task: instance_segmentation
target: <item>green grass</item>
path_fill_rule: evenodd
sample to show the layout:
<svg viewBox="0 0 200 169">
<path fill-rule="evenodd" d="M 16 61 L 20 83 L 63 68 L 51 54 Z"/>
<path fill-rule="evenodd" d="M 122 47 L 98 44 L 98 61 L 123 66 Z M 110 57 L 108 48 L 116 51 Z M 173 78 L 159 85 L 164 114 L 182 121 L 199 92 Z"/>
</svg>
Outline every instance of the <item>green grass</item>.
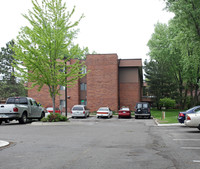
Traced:
<svg viewBox="0 0 200 169">
<path fill-rule="evenodd" d="M 167 124 L 168 123 L 178 123 L 178 120 L 177 120 L 179 112 L 183 110 L 174 109 L 164 110 L 162 110 L 152 109 L 151 111 L 151 115 L 158 120 L 159 123 Z M 162 119 L 162 111 L 166 112 L 165 113 L 165 119 Z"/>
</svg>

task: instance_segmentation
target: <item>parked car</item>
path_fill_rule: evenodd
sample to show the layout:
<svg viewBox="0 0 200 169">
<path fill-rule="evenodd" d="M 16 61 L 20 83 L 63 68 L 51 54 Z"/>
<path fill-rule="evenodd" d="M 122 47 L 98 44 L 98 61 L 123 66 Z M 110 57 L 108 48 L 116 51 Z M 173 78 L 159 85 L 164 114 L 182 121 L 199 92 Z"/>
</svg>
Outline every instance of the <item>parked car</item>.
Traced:
<svg viewBox="0 0 200 169">
<path fill-rule="evenodd" d="M 198 128 L 200 131 L 200 110 L 194 113 L 186 114 L 186 118 L 184 122 L 185 125 L 189 127 L 196 128 Z"/>
<path fill-rule="evenodd" d="M 137 102 L 135 109 L 136 107 L 135 115 L 135 119 L 138 119 L 138 117 L 148 117 L 150 120 L 151 117 L 150 106 L 148 102 L 139 102 L 138 104 Z"/>
<path fill-rule="evenodd" d="M 122 107 L 118 112 L 118 118 L 125 117 L 131 118 L 131 112 L 129 108 L 127 107 Z"/>
<path fill-rule="evenodd" d="M 53 107 L 47 107 L 46 110 L 45 117 L 46 117 L 51 113 L 53 113 Z M 59 108 L 55 108 L 55 113 L 57 113 L 61 114 L 61 112 Z"/>
<path fill-rule="evenodd" d="M 100 107 L 97 112 L 96 116 L 97 118 L 102 117 L 108 117 L 109 118 L 113 116 L 113 114 L 112 109 L 111 111 L 109 107 Z"/>
<path fill-rule="evenodd" d="M 184 112 L 179 112 L 178 119 L 178 120 L 180 123 L 184 123 L 186 113 L 187 114 L 194 113 L 200 110 L 200 106 L 196 106 L 194 107 L 189 109 Z"/>
<path fill-rule="evenodd" d="M 27 123 L 28 119 L 38 119 L 38 120 L 42 119 L 45 115 L 45 111 L 34 99 L 27 97 L 11 97 L 7 99 L 6 104 L 0 104 L 0 125 L 3 121 L 8 122 L 13 120 L 17 120 L 22 124 Z"/>
<path fill-rule="evenodd" d="M 89 117 L 89 115 L 90 113 L 88 108 L 84 105 L 74 105 L 72 108 L 71 112 L 72 114 L 72 118 L 77 117 L 85 117 L 83 118 Z"/>
</svg>

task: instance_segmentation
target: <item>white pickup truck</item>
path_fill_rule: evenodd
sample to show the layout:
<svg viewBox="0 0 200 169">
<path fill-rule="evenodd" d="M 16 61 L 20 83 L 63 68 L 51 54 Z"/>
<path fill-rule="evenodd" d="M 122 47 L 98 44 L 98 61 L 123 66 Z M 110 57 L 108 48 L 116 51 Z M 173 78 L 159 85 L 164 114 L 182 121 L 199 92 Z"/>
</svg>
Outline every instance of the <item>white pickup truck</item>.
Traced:
<svg viewBox="0 0 200 169">
<path fill-rule="evenodd" d="M 45 111 L 34 99 L 27 97 L 11 97 L 7 99 L 6 104 L 0 104 L 0 125 L 3 121 L 7 122 L 8 121 L 17 120 L 22 124 L 26 123 L 28 119 L 42 119 L 45 115 Z"/>
</svg>

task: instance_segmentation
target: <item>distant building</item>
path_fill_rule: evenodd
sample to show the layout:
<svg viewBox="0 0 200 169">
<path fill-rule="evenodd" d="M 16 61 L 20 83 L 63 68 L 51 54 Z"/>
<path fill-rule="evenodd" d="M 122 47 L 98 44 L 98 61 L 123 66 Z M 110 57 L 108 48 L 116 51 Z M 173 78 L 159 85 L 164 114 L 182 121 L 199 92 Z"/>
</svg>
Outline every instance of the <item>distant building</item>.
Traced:
<svg viewBox="0 0 200 169">
<path fill-rule="evenodd" d="M 85 61 L 87 67 L 87 71 L 90 70 L 90 72 L 83 78 L 78 80 L 76 85 L 71 88 L 67 88 L 67 97 L 68 95 L 67 104 L 68 112 L 70 112 L 73 105 L 80 104 L 85 104 L 89 108 L 91 112 L 97 111 L 99 107 L 106 106 L 110 107 L 112 110 L 117 111 L 120 107 L 124 106 L 128 106 L 132 111 L 137 102 L 142 101 L 142 87 L 143 83 L 142 60 L 140 59 L 118 59 L 117 54 L 88 54 Z M 48 88 L 46 85 L 39 93 L 36 88 L 35 88 L 28 91 L 28 96 L 33 98 L 39 102 L 45 107 L 52 106 L 52 101 L 49 95 Z M 61 86 L 60 89 L 60 94 L 62 95 L 56 97 L 56 107 L 62 107 L 64 111 L 65 103 L 65 87 Z M 71 60 L 69 64 L 73 64 L 76 60 Z"/>
</svg>

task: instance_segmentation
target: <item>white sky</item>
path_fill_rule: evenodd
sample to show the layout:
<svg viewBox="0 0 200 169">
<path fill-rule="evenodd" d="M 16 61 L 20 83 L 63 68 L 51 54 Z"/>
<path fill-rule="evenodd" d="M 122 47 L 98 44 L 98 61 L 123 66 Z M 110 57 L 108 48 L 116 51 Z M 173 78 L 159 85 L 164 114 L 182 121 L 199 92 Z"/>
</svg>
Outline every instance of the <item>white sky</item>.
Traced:
<svg viewBox="0 0 200 169">
<path fill-rule="evenodd" d="M 162 23 L 167 23 L 169 19 L 174 15 L 162 10 L 165 6 L 163 0 L 62 0 L 67 2 L 67 6 L 69 6 L 69 11 L 74 6 L 76 6 L 75 16 L 79 16 L 83 13 L 85 17 L 81 22 L 79 26 L 80 31 L 78 35 L 78 39 L 75 41 L 81 46 L 88 47 L 90 52 L 95 51 L 98 53 L 117 53 L 119 58 L 125 59 L 138 58 L 146 59 L 148 51 L 147 43 L 154 31 L 154 26 L 158 21 Z M 1 23 L 0 30 L 0 47 L 4 47 L 6 43 L 17 36 L 21 27 L 28 24 L 21 14 L 25 14 L 32 7 L 31 0 L 1 0 L 0 5 L 0 19 Z"/>
</svg>

